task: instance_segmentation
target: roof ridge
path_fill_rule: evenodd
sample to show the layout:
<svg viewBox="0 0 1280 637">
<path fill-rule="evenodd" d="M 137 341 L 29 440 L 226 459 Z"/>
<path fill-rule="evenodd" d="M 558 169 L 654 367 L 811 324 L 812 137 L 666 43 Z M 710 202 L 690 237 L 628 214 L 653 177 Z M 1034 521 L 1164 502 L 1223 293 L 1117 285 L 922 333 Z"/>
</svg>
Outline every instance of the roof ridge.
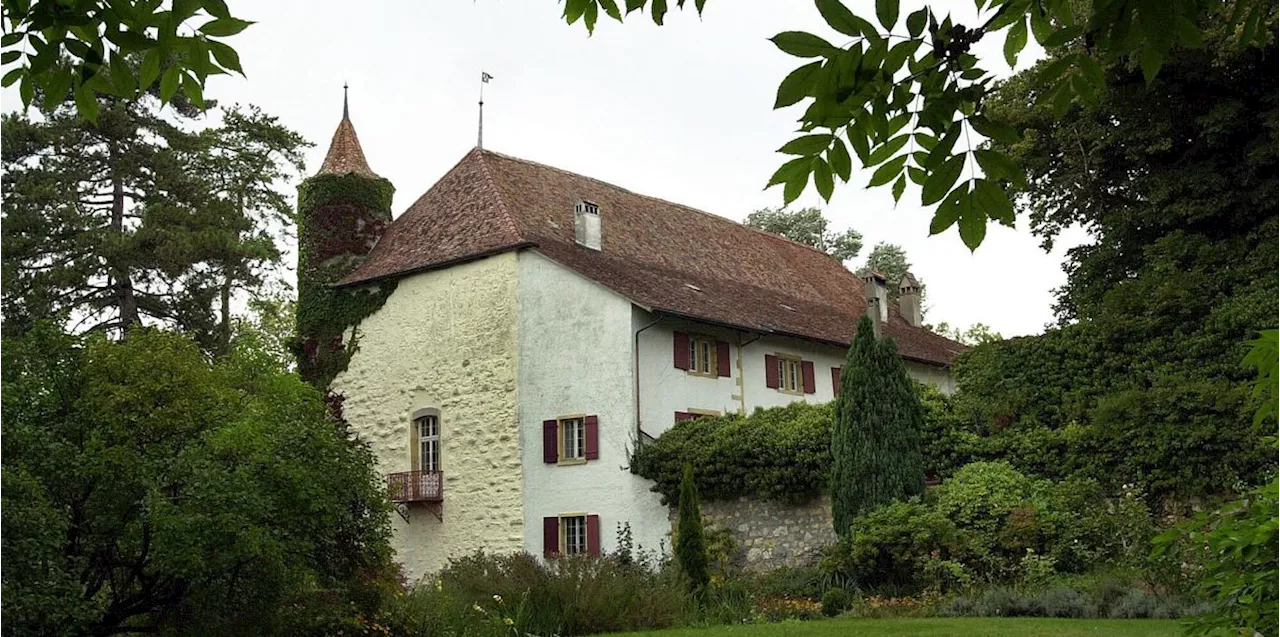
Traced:
<svg viewBox="0 0 1280 637">
<path fill-rule="evenodd" d="M 579 178 L 586 179 L 622 191 L 631 195 L 663 203 L 667 205 L 679 207 L 695 213 L 710 217 L 720 222 L 726 223 L 758 233 L 776 240 L 804 248 L 834 259 L 834 257 L 815 247 L 791 239 L 782 235 L 766 231 L 726 217 L 676 202 L 634 191 L 603 180 L 571 171 L 551 165 L 494 151 L 489 149 L 475 149 L 484 154 L 489 154 L 509 160 L 556 171 Z"/>
<path fill-rule="evenodd" d="M 477 154 L 490 192 L 498 202 L 498 207 L 502 217 L 506 223 L 506 228 L 511 234 L 514 240 L 523 241 L 524 239 L 507 207 L 501 191 L 497 186 L 485 158 L 486 150 L 476 146 L 471 152 Z"/>
</svg>

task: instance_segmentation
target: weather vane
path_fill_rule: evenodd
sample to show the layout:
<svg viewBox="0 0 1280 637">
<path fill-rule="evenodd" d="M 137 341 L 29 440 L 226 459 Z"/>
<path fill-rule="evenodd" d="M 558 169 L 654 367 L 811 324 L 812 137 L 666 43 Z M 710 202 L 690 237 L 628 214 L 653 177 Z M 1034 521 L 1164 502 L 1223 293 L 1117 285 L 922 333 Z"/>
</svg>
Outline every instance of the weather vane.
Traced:
<svg viewBox="0 0 1280 637">
<path fill-rule="evenodd" d="M 484 85 L 490 82 L 494 77 L 486 72 L 482 71 L 481 78 L 480 96 L 479 103 L 479 122 L 478 131 L 477 148 L 483 148 L 483 89 Z"/>
</svg>

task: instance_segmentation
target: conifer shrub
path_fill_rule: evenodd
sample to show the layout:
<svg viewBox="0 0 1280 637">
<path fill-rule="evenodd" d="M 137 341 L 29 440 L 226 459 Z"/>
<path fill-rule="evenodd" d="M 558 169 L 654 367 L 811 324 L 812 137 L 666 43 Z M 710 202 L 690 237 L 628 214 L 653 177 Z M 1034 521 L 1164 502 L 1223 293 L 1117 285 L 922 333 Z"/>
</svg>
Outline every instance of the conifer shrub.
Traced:
<svg viewBox="0 0 1280 637">
<path fill-rule="evenodd" d="M 707 546 L 700 509 L 698 493 L 694 484 L 692 465 L 686 464 L 680 491 L 678 529 L 674 548 L 677 561 L 692 593 L 697 597 L 702 597 L 710 581 L 710 571 L 708 561 Z"/>
</svg>

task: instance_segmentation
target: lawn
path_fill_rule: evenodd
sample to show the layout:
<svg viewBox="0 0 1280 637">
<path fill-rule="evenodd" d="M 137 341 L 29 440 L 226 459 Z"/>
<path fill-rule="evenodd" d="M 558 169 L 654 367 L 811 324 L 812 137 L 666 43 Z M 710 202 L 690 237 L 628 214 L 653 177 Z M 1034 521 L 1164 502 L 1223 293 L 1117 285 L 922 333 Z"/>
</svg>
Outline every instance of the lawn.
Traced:
<svg viewBox="0 0 1280 637">
<path fill-rule="evenodd" d="M 910 637 L 930 635 L 1000 637 L 1070 637 L 1088 635 L 1120 635 L 1144 637 L 1177 636 L 1182 632 L 1178 622 L 1170 620 L 1095 620 L 1031 618 L 903 618 L 899 619 L 845 619 L 754 625 L 722 626 L 628 633 L 626 637 L 818 637 L 891 636 Z"/>
</svg>

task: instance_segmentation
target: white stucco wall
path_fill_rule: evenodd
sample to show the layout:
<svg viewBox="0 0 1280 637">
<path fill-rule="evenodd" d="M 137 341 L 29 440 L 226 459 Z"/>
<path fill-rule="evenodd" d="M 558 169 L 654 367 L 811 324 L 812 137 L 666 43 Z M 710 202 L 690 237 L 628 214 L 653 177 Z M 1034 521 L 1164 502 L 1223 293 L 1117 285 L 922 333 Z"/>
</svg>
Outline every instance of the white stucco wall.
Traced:
<svg viewBox="0 0 1280 637">
<path fill-rule="evenodd" d="M 359 325 L 359 348 L 346 372 L 334 379 L 333 390 L 346 396 L 345 413 L 355 432 L 372 446 L 382 473 L 410 471 L 410 419 L 415 410 L 429 406 L 440 410 L 441 465 L 444 476 L 443 522 L 437 519 L 423 504 L 410 505 L 410 522 L 392 515 L 395 556 L 413 580 L 439 569 L 449 558 L 483 548 L 489 551 L 511 551 L 523 548 L 524 522 L 516 396 L 517 296 L 517 254 L 508 253 L 440 270 L 417 274 L 403 279 L 385 305 Z"/>
<path fill-rule="evenodd" d="M 835 396 L 830 369 L 843 366 L 846 354 L 844 349 L 791 338 L 756 335 L 673 318 L 665 318 L 640 334 L 641 424 L 645 433 L 656 437 L 674 425 L 674 413 L 701 410 L 749 413 L 758 407 L 784 406 L 799 399 L 814 404 L 832 401 Z M 708 378 L 694 375 L 673 366 L 673 340 L 675 331 L 702 334 L 730 343 L 731 377 Z M 765 355 L 791 355 L 814 363 L 815 394 L 797 395 L 766 387 Z M 951 391 L 953 382 L 946 370 L 908 361 L 907 372 L 919 381 Z M 632 325 L 638 329 L 653 320 L 647 312 L 636 310 Z"/>
<path fill-rule="evenodd" d="M 635 433 L 631 303 L 606 288 L 534 252 L 525 250 L 519 256 L 519 331 L 518 383 L 520 388 L 519 416 L 524 466 L 525 551 L 540 556 L 543 549 L 542 518 L 576 511 L 600 516 L 601 548 L 607 552 L 615 549 L 617 526 L 629 522 L 635 543 L 656 550 L 664 540 L 669 550 L 667 510 L 650 490 L 651 482 L 630 473 L 627 467 Z M 542 448 L 542 421 L 570 414 L 591 414 L 599 416 L 599 458 L 579 465 L 544 464 Z"/>
</svg>

